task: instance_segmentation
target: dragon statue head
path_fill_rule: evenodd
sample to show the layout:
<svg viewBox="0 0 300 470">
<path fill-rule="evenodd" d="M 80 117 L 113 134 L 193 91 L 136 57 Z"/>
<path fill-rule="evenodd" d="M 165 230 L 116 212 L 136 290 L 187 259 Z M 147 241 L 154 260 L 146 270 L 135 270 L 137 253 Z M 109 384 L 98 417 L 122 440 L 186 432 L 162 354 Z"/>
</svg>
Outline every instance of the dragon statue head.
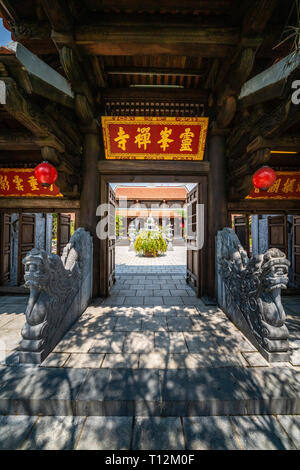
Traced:
<svg viewBox="0 0 300 470">
<path fill-rule="evenodd" d="M 276 289 L 283 289 L 287 287 L 288 281 L 288 273 L 290 262 L 285 256 L 285 254 L 278 249 L 272 248 L 265 253 L 262 258 L 261 270 L 262 274 L 262 282 L 264 289 L 268 292 L 274 291 Z"/>
<path fill-rule="evenodd" d="M 40 290 L 46 290 L 50 275 L 50 268 L 49 264 L 48 255 L 46 251 L 35 248 L 28 252 L 23 261 L 24 266 L 25 264 L 25 272 L 24 277 L 25 283 L 25 287 L 34 287 Z"/>
</svg>

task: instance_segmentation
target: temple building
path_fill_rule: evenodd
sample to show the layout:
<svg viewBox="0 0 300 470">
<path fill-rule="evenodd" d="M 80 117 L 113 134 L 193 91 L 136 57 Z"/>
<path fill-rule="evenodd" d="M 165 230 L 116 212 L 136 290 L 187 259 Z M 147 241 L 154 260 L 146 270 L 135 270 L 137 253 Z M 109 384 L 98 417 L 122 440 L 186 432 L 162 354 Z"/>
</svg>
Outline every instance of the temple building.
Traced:
<svg viewBox="0 0 300 470">
<path fill-rule="evenodd" d="M 297 24 L 293 1 L 280 2 L 275 0 L 240 1 L 230 0 L 146 2 L 110 0 L 85 0 L 81 2 L 52 0 L 18 2 L 14 0 L 0 0 L 0 12 L 4 26 L 12 33 L 12 42 L 0 49 L 0 281 L 2 288 L 23 277 L 21 261 L 27 251 L 34 246 L 50 249 L 46 228 L 40 230 L 41 236 L 37 237 L 33 225 L 49 221 L 52 213 L 58 214 L 60 230 L 56 252 L 60 254 L 70 235 L 69 222 L 72 213 L 75 229 L 83 226 L 93 237 L 93 296 L 109 296 L 114 270 L 114 235 L 110 230 L 106 239 L 98 239 L 96 226 L 107 214 L 96 211 L 99 204 L 118 205 L 126 184 L 165 183 L 182 185 L 188 182 L 192 189 L 175 200 L 181 203 L 186 198 L 187 216 L 187 269 L 197 296 L 212 300 L 217 298 L 216 267 L 216 235 L 225 227 L 234 227 L 248 254 L 261 252 L 270 247 L 284 250 L 293 265 L 292 284 L 299 287 L 300 265 L 300 193 L 299 134 L 300 112 L 296 83 L 299 73 L 299 52 L 293 50 L 293 39 L 286 40 L 286 24 Z M 58 172 L 58 180 L 46 188 L 36 181 L 34 170 L 43 160 L 52 164 Z M 254 188 L 252 182 L 253 174 L 264 165 L 271 167 L 277 174 L 276 182 L 266 190 Z M 147 205 L 151 199 L 145 189 L 136 187 L 129 200 Z M 200 249 L 192 235 L 201 217 L 204 242 Z M 111 228 L 123 209 L 119 206 L 110 219 Z M 17 243 L 13 236 L 17 217 L 19 225 Z M 160 199 L 167 202 L 174 199 L 167 194 Z M 199 205 L 204 208 L 201 213 L 196 209 Z M 170 218 L 176 220 L 175 211 Z"/>
</svg>

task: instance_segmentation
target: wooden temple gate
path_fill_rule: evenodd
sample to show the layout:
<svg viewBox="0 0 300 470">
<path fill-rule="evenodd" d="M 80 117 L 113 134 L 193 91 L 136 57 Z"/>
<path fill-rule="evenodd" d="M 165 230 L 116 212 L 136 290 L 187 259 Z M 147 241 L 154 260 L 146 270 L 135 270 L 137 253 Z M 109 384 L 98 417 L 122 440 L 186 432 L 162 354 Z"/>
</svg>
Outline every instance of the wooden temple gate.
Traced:
<svg viewBox="0 0 300 470">
<path fill-rule="evenodd" d="M 300 139 L 299 134 L 300 107 L 292 103 L 292 81 L 297 77 L 298 57 L 287 67 L 290 44 L 286 42 L 276 49 L 288 18 L 293 23 L 292 1 L 280 2 L 276 0 L 237 1 L 233 0 L 188 1 L 170 0 L 162 2 L 147 0 L 143 6 L 136 0 L 121 1 L 117 0 L 85 0 L 80 2 L 53 0 L 30 0 L 25 4 L 11 0 L 0 0 L 0 12 L 5 24 L 13 33 L 14 46 L 0 48 L 0 169 L 32 169 L 44 159 L 52 163 L 58 170 L 57 186 L 60 194 L 34 194 L 34 185 L 26 194 L 19 183 L 18 194 L 8 189 L 4 174 L 0 173 L 1 245 L 1 282 L 8 281 L 9 215 L 12 211 L 77 213 L 76 224 L 90 231 L 94 241 L 93 285 L 94 295 L 108 295 L 113 279 L 113 230 L 105 244 L 96 237 L 98 203 L 112 201 L 107 184 L 114 181 L 194 181 L 199 184 L 195 200 L 206 200 L 205 242 L 200 254 L 195 250 L 189 254 L 188 273 L 199 295 L 208 299 L 216 298 L 215 273 L 215 238 L 218 231 L 231 223 L 231 214 L 247 218 L 252 214 L 292 215 L 294 219 L 294 243 L 295 275 L 299 280 L 299 228 L 300 198 L 296 191 L 287 191 L 278 198 L 249 198 L 252 190 L 251 178 L 255 170 L 266 163 L 276 170 L 292 172 L 291 181 L 299 172 Z M 101 116 L 209 118 L 209 126 L 203 160 L 177 161 L 107 160 L 102 138 Z M 69 236 L 67 220 L 61 220 L 64 236 L 60 243 L 60 253 Z M 30 232 L 22 250 L 30 246 Z M 205 185 L 207 200 L 201 196 Z"/>
</svg>

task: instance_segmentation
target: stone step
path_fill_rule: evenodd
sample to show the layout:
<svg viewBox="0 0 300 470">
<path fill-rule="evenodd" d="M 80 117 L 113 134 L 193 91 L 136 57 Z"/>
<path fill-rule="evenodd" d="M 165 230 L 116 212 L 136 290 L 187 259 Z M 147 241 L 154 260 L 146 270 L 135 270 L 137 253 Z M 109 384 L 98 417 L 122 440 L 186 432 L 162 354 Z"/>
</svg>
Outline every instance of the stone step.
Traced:
<svg viewBox="0 0 300 470">
<path fill-rule="evenodd" d="M 111 416 L 215 416 L 271 414 L 300 414 L 300 371 L 282 367 L 255 370 L 236 367 L 223 368 L 179 369 L 174 370 L 140 369 L 64 369 L 19 365 L 10 367 L 4 366 L 0 368 L 0 414 L 51 415 L 71 415 L 86 416 L 90 415 Z"/>
</svg>

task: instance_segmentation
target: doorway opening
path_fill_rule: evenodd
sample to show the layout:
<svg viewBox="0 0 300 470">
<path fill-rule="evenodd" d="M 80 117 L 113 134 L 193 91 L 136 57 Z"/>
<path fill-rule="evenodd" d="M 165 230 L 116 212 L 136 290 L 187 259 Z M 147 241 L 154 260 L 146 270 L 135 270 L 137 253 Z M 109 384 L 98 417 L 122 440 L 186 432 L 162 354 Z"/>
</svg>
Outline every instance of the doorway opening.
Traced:
<svg viewBox="0 0 300 470">
<path fill-rule="evenodd" d="M 100 264 L 100 288 L 102 297 L 108 297 L 115 289 L 119 276 L 136 276 L 131 281 L 133 285 L 139 276 L 160 276 L 160 282 L 155 283 L 150 297 L 157 297 L 157 302 L 163 302 L 163 294 L 167 293 L 180 302 L 188 301 L 189 296 L 199 297 L 203 295 L 205 276 L 205 249 L 198 245 L 199 234 L 206 231 L 207 176 L 187 176 L 158 176 L 145 174 L 128 177 L 117 175 L 101 175 L 101 204 L 108 204 L 108 212 L 100 215 L 108 219 L 108 238 L 100 241 L 101 259 L 105 262 Z M 163 279 L 168 277 L 172 280 L 181 282 L 170 282 L 170 289 L 164 289 Z M 200 225 L 199 206 L 204 207 Z M 157 244 L 157 238 L 162 242 Z"/>
<path fill-rule="evenodd" d="M 113 185 L 116 197 L 116 274 L 163 274 L 167 273 L 174 274 L 186 274 L 186 200 L 189 189 L 189 184 L 138 183 L 134 184 L 126 183 L 117 184 Z"/>
</svg>

